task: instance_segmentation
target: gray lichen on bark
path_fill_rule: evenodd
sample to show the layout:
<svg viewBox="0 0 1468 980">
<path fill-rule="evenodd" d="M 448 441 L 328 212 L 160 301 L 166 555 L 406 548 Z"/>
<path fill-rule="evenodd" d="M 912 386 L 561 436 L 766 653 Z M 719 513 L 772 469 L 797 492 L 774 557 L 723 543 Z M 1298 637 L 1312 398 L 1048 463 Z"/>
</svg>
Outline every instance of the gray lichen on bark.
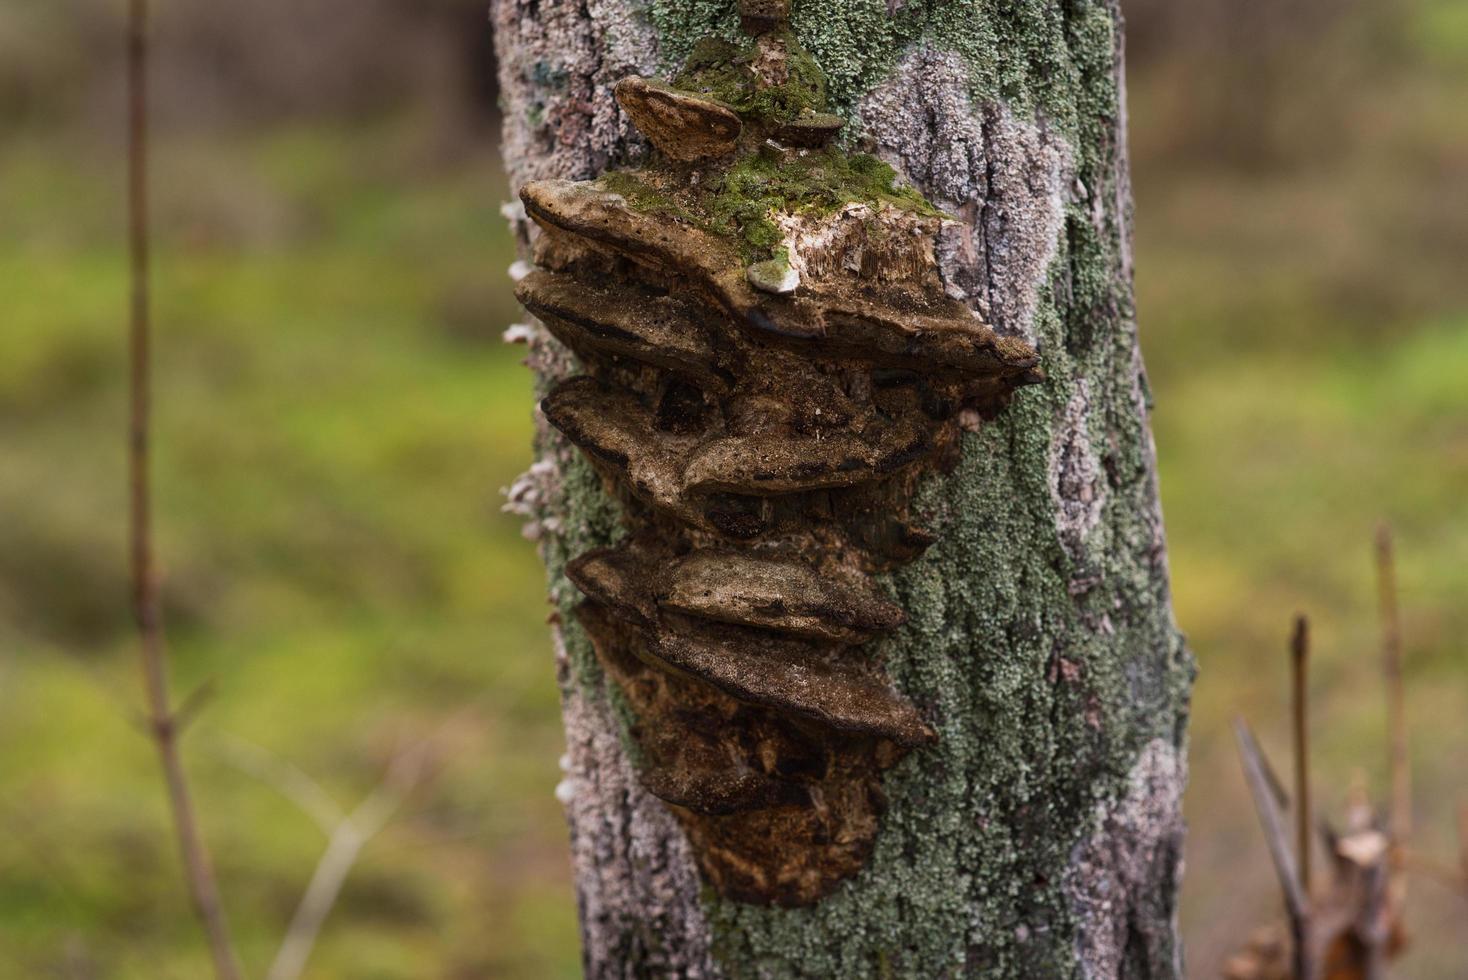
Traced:
<svg viewBox="0 0 1468 980">
<path fill-rule="evenodd" d="M 966 439 L 957 467 L 923 486 L 918 505 L 939 543 L 889 582 L 911 622 L 885 649 L 889 672 L 939 729 L 939 746 L 913 754 L 885 780 L 890 804 L 870 867 L 814 910 L 773 910 L 720 901 L 700 890 L 675 825 L 633 780 L 618 705 L 569 613 L 574 597 L 562 573 L 566 558 L 619 536 L 618 515 L 589 466 L 542 426 L 537 444 L 549 468 L 535 498 L 554 600 L 564 624 L 562 686 L 568 731 L 568 806 L 590 977 L 723 976 L 740 977 L 1177 976 L 1175 911 L 1186 700 L 1193 669 L 1170 614 L 1166 561 L 1133 307 L 1119 13 L 1114 2 L 1025 0 L 999 8 L 953 0 L 901 5 L 882 0 L 798 2 L 794 27 L 830 76 L 832 93 L 859 131 L 920 190 L 973 228 L 950 252 L 949 285 L 1000 326 L 1038 342 L 1048 380 Z M 643 152 L 609 94 L 618 77 L 668 69 L 704 33 L 736 34 L 733 0 L 498 0 L 494 9 L 506 121 L 506 156 L 513 189 L 532 177 L 588 177 Z M 537 335 L 533 363 L 546 383 L 570 369 L 554 342 Z"/>
<path fill-rule="evenodd" d="M 1100 457 L 1093 445 L 1090 429 L 1092 417 L 1089 381 L 1083 378 L 1077 381 L 1056 427 L 1050 458 L 1049 479 L 1061 543 L 1072 560 L 1084 560 L 1087 538 L 1100 522 L 1105 506 L 1108 491 Z"/>
<path fill-rule="evenodd" d="M 1175 943 L 1177 892 L 1181 877 L 1182 829 L 1177 817 L 1186 776 L 1186 760 L 1172 743 L 1158 738 L 1147 745 L 1128 776 L 1126 793 L 1121 799 L 1096 809 L 1093 831 L 1072 853 L 1065 886 L 1072 909 L 1098 925 L 1077 935 L 1077 960 L 1086 979 L 1122 976 L 1157 976 L 1159 966 L 1166 967 L 1165 974 L 1182 975 L 1181 950 Z M 1172 949 L 1174 962 L 1148 958 L 1148 951 L 1162 951 Z"/>
<path fill-rule="evenodd" d="M 976 107 L 971 97 L 970 70 L 958 54 L 923 43 L 903 57 L 890 77 L 860 100 L 856 116 L 874 142 L 876 152 L 923 189 L 934 203 L 963 221 L 948 228 L 939 259 L 950 294 L 966 300 L 1001 334 L 1015 335 L 1031 342 L 1039 291 L 1055 255 L 1065 215 L 1066 191 L 1071 182 L 1072 154 L 1064 140 L 1041 119 L 1022 121 L 1001 101 L 987 101 Z"/>
<path fill-rule="evenodd" d="M 491 11 L 500 63 L 501 101 L 507 112 L 503 135 L 503 153 L 511 183 L 515 188 L 532 179 L 559 177 L 581 179 L 592 177 L 639 147 L 638 137 L 611 97 L 610 87 L 628 74 L 650 74 L 657 69 L 658 37 L 639 5 L 625 0 L 551 0 L 497 0 Z"/>
<path fill-rule="evenodd" d="M 642 790 L 619 735 L 619 723 L 604 700 L 587 691 L 570 675 L 574 668 L 559 642 L 558 663 L 564 695 L 563 714 L 568 739 L 564 778 L 556 793 L 567 809 L 573 864 L 578 873 L 578 900 L 586 961 L 604 971 L 618 964 L 636 964 L 642 975 L 699 978 L 715 975 L 709 951 L 710 932 L 701 904 L 689 898 L 698 894 L 697 871 L 686 841 L 666 806 Z"/>
</svg>

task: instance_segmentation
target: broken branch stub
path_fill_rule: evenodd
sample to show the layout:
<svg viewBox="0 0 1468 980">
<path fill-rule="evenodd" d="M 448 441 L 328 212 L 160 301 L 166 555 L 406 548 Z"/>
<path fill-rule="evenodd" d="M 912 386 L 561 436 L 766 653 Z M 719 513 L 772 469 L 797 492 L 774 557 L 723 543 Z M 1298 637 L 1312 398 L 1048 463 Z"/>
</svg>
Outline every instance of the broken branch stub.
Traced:
<svg viewBox="0 0 1468 980">
<path fill-rule="evenodd" d="M 823 78 L 788 29 L 789 4 L 780 0 L 746 0 L 740 7 L 750 44 L 700 43 L 675 85 L 629 77 L 614 90 L 622 109 L 655 148 L 648 165 L 586 182 L 537 181 L 521 189 L 526 212 L 539 226 L 535 271 L 519 282 L 517 296 L 581 361 L 586 373 L 557 384 L 541 404 L 545 417 L 589 458 L 624 505 L 627 540 L 573 560 L 567 574 L 586 597 L 577 615 L 635 718 L 630 727 L 645 788 L 668 803 L 688 834 L 704 876 L 721 894 L 747 902 L 808 906 L 866 865 L 884 806 L 881 775 L 907 753 L 937 740 L 931 720 L 893 685 L 871 645 L 906 624 L 904 611 L 886 597 L 871 576 L 918 558 L 932 539 L 911 513 L 918 480 L 951 459 L 961 434 L 958 417 L 993 417 L 1019 387 L 1040 380 L 1033 348 L 998 335 L 946 290 L 935 254 L 942 233 L 951 223 L 879 161 L 833 148 L 842 120 L 826 112 Z"/>
</svg>

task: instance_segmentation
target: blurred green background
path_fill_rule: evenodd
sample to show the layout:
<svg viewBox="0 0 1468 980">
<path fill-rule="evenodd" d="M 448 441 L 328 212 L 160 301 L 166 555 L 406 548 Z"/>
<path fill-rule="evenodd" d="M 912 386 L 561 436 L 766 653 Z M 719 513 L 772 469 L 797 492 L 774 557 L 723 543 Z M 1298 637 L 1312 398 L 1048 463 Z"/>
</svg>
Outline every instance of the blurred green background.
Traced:
<svg viewBox="0 0 1468 980">
<path fill-rule="evenodd" d="M 216 691 L 186 749 L 235 931 L 252 976 L 263 973 L 324 842 L 318 827 L 278 789 L 285 767 L 310 774 L 344 807 L 361 800 L 404 744 L 433 739 L 433 770 L 355 867 L 307 975 L 316 978 L 554 978 L 578 974 L 575 910 L 556 786 L 561 740 L 539 562 L 498 492 L 530 463 L 530 377 L 498 335 L 514 319 L 489 44 L 482 0 L 264 0 L 235 4 L 159 2 L 157 86 L 157 510 L 178 690 L 213 679 Z M 1216 976 L 1220 959 L 1278 907 L 1272 878 L 1226 731 L 1231 714 L 1248 713 L 1280 761 L 1286 752 L 1284 638 L 1295 609 L 1315 617 L 1319 800 L 1338 808 L 1354 769 L 1382 786 L 1384 713 L 1377 675 L 1371 536 L 1380 518 L 1398 528 L 1421 848 L 1454 861 L 1453 808 L 1468 795 L 1468 12 L 1462 0 L 1135 0 L 1128 4 L 1139 306 L 1151 379 L 1178 614 L 1198 656 L 1184 918 L 1192 976 Z M 0 978 L 198 978 L 207 970 L 185 902 L 151 746 L 139 733 L 134 641 L 126 608 L 121 4 L 115 0 L 7 0 L 0 8 Z M 1468 903 L 1426 880 L 1414 885 L 1405 978 L 1468 974 Z"/>
</svg>

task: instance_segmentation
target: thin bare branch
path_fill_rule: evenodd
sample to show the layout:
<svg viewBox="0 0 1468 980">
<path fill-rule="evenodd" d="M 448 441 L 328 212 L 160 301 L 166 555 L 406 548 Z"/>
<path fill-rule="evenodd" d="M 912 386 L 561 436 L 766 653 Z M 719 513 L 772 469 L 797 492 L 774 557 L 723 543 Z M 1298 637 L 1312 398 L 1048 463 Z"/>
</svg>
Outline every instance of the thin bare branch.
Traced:
<svg viewBox="0 0 1468 980">
<path fill-rule="evenodd" d="M 273 788 L 309 816 L 328 838 L 348 815 L 325 790 L 320 784 L 300 768 L 255 744 L 235 736 L 228 736 L 222 746 L 222 753 L 227 761 L 241 770 Z"/>
<path fill-rule="evenodd" d="M 297 980 L 301 975 L 322 928 L 363 848 L 384 828 L 420 779 L 427 763 L 431 742 L 424 739 L 395 756 L 383 780 L 353 812 L 341 820 L 329 833 L 327 846 L 317 866 L 287 931 L 286 936 L 267 975 L 267 980 Z"/>
<path fill-rule="evenodd" d="M 482 697 L 444 721 L 434 733 L 396 752 L 380 782 L 355 810 L 347 814 L 315 779 L 296 766 L 241 738 L 229 737 L 222 750 L 230 762 L 269 785 L 296 804 L 319 825 L 328 842 L 296 911 L 268 975 L 269 980 L 295 980 L 301 975 L 323 927 L 364 847 L 384 828 L 422 778 L 440 740 L 463 719 L 482 708 Z"/>
<path fill-rule="evenodd" d="M 1259 760 L 1268 786 L 1272 793 L 1277 807 L 1281 810 L 1288 810 L 1293 804 L 1290 794 L 1283 781 L 1276 772 L 1267 756 L 1261 755 Z"/>
<path fill-rule="evenodd" d="M 1465 894 L 1468 894 L 1468 804 L 1460 803 L 1457 814 L 1457 822 L 1459 841 L 1459 861 Z"/>
<path fill-rule="evenodd" d="M 181 734 L 185 732 L 217 694 L 217 688 L 214 680 L 210 679 L 205 681 L 188 694 L 182 701 L 174 714 L 175 728 Z"/>
<path fill-rule="evenodd" d="M 1404 664 L 1392 533 L 1389 525 L 1383 524 L 1378 529 L 1376 544 L 1376 560 L 1381 632 L 1382 665 L 1387 688 L 1390 741 L 1389 767 L 1391 787 L 1389 831 L 1397 849 L 1408 845 L 1412 830 L 1411 783 L 1404 687 Z"/>
<path fill-rule="evenodd" d="M 1265 758 L 1252 732 L 1242 719 L 1236 719 L 1234 727 L 1245 775 L 1260 821 L 1285 900 L 1286 912 L 1290 922 L 1295 955 L 1296 977 L 1311 977 L 1308 899 L 1301 886 L 1294 857 L 1291 852 L 1285 820 L 1268 781 Z"/>
<path fill-rule="evenodd" d="M 240 973 L 225 920 L 212 867 L 197 825 L 193 804 L 178 748 L 178 720 L 171 710 L 165 646 L 151 532 L 150 455 L 151 380 L 150 376 L 151 318 L 149 285 L 148 126 L 147 78 L 149 13 L 148 0 L 129 0 L 128 39 L 129 151 L 129 243 L 131 290 L 129 341 L 130 370 L 129 457 L 130 481 L 130 547 L 134 613 L 140 634 L 141 664 L 149 714 L 148 725 L 160 758 L 192 904 L 204 930 L 219 980 L 238 980 Z"/>
<path fill-rule="evenodd" d="M 1308 687 L 1309 671 L 1309 625 L 1305 615 L 1297 615 L 1290 644 L 1292 665 L 1292 704 L 1295 775 L 1296 779 L 1295 796 L 1296 836 L 1300 886 L 1308 901 L 1312 888 L 1312 838 L 1314 825 L 1310 792 Z"/>
</svg>

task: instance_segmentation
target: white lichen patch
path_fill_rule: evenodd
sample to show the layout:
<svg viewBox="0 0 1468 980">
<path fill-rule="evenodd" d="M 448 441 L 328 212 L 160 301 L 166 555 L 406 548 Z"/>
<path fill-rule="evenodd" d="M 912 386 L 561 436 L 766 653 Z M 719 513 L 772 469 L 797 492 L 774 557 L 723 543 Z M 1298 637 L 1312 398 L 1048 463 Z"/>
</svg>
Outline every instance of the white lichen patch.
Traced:
<svg viewBox="0 0 1468 980">
<path fill-rule="evenodd" d="M 1090 435 L 1091 398 L 1089 381 L 1080 378 L 1055 427 L 1049 457 L 1049 487 L 1053 501 L 1057 532 L 1068 555 L 1077 560 L 1084 555 L 1087 539 L 1100 522 L 1108 491 L 1104 470 Z"/>
<path fill-rule="evenodd" d="M 515 345 L 528 345 L 536 339 L 540 331 L 534 324 L 518 323 L 509 326 L 502 334 L 502 339 L 506 344 Z"/>
<path fill-rule="evenodd" d="M 500 207 L 500 214 L 512 227 L 527 221 L 527 215 L 523 204 L 518 198 L 511 201 L 503 202 Z"/>
<path fill-rule="evenodd" d="M 1034 315 L 1063 231 L 1065 205 L 1074 183 L 1071 148 L 1043 119 L 1021 120 L 1003 103 L 974 104 L 970 97 L 969 69 L 958 54 L 920 45 L 907 53 L 889 80 L 871 92 L 858 106 L 859 119 L 868 131 L 877 135 L 877 154 L 895 166 L 936 205 L 961 220 L 945 223 L 936 255 L 948 294 L 967 301 L 997 332 L 1035 342 Z"/>
<path fill-rule="evenodd" d="M 507 501 L 502 508 L 502 512 L 526 518 L 522 532 L 525 538 L 537 542 L 547 533 L 560 533 L 561 522 L 555 511 L 561 482 L 559 468 L 550 459 L 542 459 L 533 464 L 530 469 L 502 491 Z"/>
<path fill-rule="evenodd" d="M 1181 950 L 1176 941 L 1175 898 L 1181 875 L 1181 851 L 1184 829 L 1181 811 L 1182 791 L 1186 781 L 1186 757 L 1171 743 L 1158 738 L 1146 745 L 1129 774 L 1123 796 L 1100 805 L 1093 814 L 1092 832 L 1073 852 L 1064 887 L 1076 926 L 1076 962 L 1086 980 L 1109 980 L 1122 976 L 1124 965 L 1146 965 L 1146 976 L 1182 976 Z"/>
</svg>

